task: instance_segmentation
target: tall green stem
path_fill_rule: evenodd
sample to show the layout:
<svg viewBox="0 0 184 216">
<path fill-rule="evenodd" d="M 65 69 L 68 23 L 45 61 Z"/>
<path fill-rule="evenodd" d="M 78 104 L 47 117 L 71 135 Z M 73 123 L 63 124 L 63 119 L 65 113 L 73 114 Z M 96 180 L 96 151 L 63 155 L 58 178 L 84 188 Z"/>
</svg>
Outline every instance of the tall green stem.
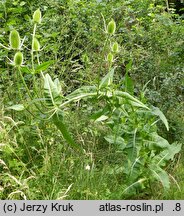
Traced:
<svg viewBox="0 0 184 216">
<path fill-rule="evenodd" d="M 32 37 L 32 44 L 31 55 L 32 69 L 34 72 L 34 56 L 33 45 L 36 31 L 37 24 L 34 24 L 34 27 Z"/>
</svg>

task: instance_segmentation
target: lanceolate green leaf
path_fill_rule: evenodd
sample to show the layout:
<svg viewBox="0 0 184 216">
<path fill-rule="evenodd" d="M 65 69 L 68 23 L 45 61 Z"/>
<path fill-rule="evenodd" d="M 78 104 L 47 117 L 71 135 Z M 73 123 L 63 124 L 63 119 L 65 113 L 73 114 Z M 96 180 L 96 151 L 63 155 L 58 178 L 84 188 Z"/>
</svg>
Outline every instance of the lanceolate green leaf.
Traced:
<svg viewBox="0 0 184 216">
<path fill-rule="evenodd" d="M 165 189 L 169 189 L 170 187 L 170 183 L 168 174 L 160 167 L 156 164 L 151 164 L 150 163 L 149 168 L 152 174 L 156 179 L 160 181 Z"/>
<path fill-rule="evenodd" d="M 148 109 L 148 107 L 142 103 L 138 103 L 134 101 L 130 100 L 129 99 L 129 103 L 134 107 L 138 107 L 141 108 Z"/>
<path fill-rule="evenodd" d="M 93 97 L 98 95 L 100 97 L 106 96 L 110 97 L 115 96 L 127 99 L 133 106 L 135 106 L 149 110 L 150 110 L 149 108 L 140 101 L 134 97 L 129 94 L 129 93 L 121 91 L 117 91 L 117 90 L 113 92 L 109 91 L 108 92 L 108 93 L 104 91 L 97 91 L 97 88 L 94 86 L 85 86 L 78 89 L 67 96 L 65 98 L 68 100 L 59 106 L 61 107 L 73 101 L 76 101 L 85 98 Z"/>
<path fill-rule="evenodd" d="M 61 85 L 58 78 L 57 77 L 54 81 L 54 84 L 56 88 L 58 93 L 60 94 L 62 90 Z"/>
<path fill-rule="evenodd" d="M 146 109 L 149 110 L 150 110 L 147 106 L 137 99 L 128 93 L 126 92 L 120 91 L 116 90 L 118 91 L 114 91 L 114 94 L 117 96 L 127 99 L 132 102 L 132 105 L 134 101 L 135 105 Z"/>
<path fill-rule="evenodd" d="M 113 80 L 114 72 L 114 68 L 112 69 L 111 70 L 101 81 L 99 85 L 99 89 L 105 88 L 112 84 Z"/>
<path fill-rule="evenodd" d="M 95 95 L 97 94 L 97 88 L 94 86 L 84 86 L 76 90 L 70 94 L 66 96 L 66 99 L 81 98 L 84 96 L 89 94 L 90 95 L 91 93 Z"/>
<path fill-rule="evenodd" d="M 132 58 L 126 66 L 126 75 L 132 67 L 132 62 L 133 64 Z"/>
<path fill-rule="evenodd" d="M 33 71 L 28 68 L 29 67 L 24 66 L 20 68 L 20 69 L 22 73 L 33 74 Z"/>
<path fill-rule="evenodd" d="M 35 73 L 38 73 L 47 69 L 48 69 L 49 66 L 54 63 L 53 59 L 52 61 L 48 61 L 43 63 L 39 65 L 35 68 Z"/>
<path fill-rule="evenodd" d="M 60 105 L 62 101 L 61 87 L 58 79 L 57 79 L 53 82 L 49 74 L 46 74 L 44 80 L 44 93 L 46 101 L 48 106 L 53 106 Z"/>
<path fill-rule="evenodd" d="M 76 90 L 70 94 L 65 97 L 66 101 L 61 104 L 60 107 L 60 108 L 72 102 L 72 101 L 76 101 L 86 98 L 90 98 L 96 96 L 97 96 L 97 88 L 94 86 L 86 86 L 82 87 Z"/>
<path fill-rule="evenodd" d="M 62 115 L 61 115 L 57 113 L 55 113 L 52 118 L 54 123 L 60 131 L 62 134 L 64 138 L 71 147 L 76 149 L 82 151 L 82 148 L 77 144 L 75 142 L 69 133 L 65 124 L 64 124 Z"/>
<path fill-rule="evenodd" d="M 124 80 L 125 82 L 125 91 L 129 92 L 129 93 L 133 94 L 134 90 L 133 80 L 132 79 L 128 74 L 129 73 L 125 74 Z"/>
<path fill-rule="evenodd" d="M 152 109 L 152 113 L 157 116 L 159 116 L 160 120 L 161 119 L 165 126 L 167 130 L 168 131 L 169 131 L 169 127 L 168 122 L 165 116 L 158 107 L 153 107 Z"/>
<path fill-rule="evenodd" d="M 167 140 L 160 136 L 155 132 L 151 134 L 150 134 L 152 138 L 152 140 L 149 145 L 149 148 L 152 149 L 158 149 L 156 150 L 163 149 L 168 149 L 170 146 L 169 142 Z"/>
<path fill-rule="evenodd" d="M 168 145 L 170 146 L 159 154 L 154 157 L 154 159 L 155 163 L 156 163 L 160 166 L 165 166 L 166 164 L 166 162 L 170 161 L 168 160 L 173 160 L 175 155 L 181 151 L 182 144 L 174 143 L 170 145 Z"/>
<path fill-rule="evenodd" d="M 126 66 L 126 73 L 124 77 L 125 86 L 125 90 L 130 93 L 133 94 L 134 90 L 133 80 L 131 78 L 128 73 L 129 71 L 132 67 L 132 58 Z"/>
<path fill-rule="evenodd" d="M 108 119 L 110 117 L 103 115 L 100 116 L 100 117 L 95 120 L 95 122 L 102 122 Z"/>
<path fill-rule="evenodd" d="M 124 139 L 122 137 L 114 135 L 108 135 L 104 137 L 107 142 L 111 144 L 115 144 L 119 146 L 121 149 L 122 151 L 126 146 Z"/>
<path fill-rule="evenodd" d="M 22 104 L 16 104 L 18 105 L 13 105 L 7 108 L 8 109 L 16 110 L 17 111 L 21 111 L 25 109 L 24 105 Z"/>
</svg>

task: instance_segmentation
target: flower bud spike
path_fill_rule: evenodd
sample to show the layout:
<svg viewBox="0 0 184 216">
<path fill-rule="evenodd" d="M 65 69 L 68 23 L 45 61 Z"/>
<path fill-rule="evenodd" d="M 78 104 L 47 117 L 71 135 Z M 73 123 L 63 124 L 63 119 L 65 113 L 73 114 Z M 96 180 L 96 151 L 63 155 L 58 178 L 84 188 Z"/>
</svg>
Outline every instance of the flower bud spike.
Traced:
<svg viewBox="0 0 184 216">
<path fill-rule="evenodd" d="M 108 23 L 107 28 L 107 33 L 111 35 L 113 35 L 115 32 L 116 28 L 116 24 L 114 20 L 112 20 Z"/>
<path fill-rule="evenodd" d="M 10 47 L 13 49 L 19 50 L 20 48 L 21 41 L 18 31 L 14 30 L 13 29 L 10 33 L 9 39 Z"/>
<path fill-rule="evenodd" d="M 38 40 L 36 39 L 38 38 L 33 38 L 32 49 L 32 51 L 40 51 L 40 44 Z"/>
<path fill-rule="evenodd" d="M 41 22 L 41 13 L 40 9 L 38 9 L 34 12 L 33 17 L 33 21 L 38 24 L 42 23 Z"/>
<path fill-rule="evenodd" d="M 114 53 L 118 53 L 119 51 L 119 46 L 117 42 L 115 42 L 112 46 L 112 50 Z"/>
<path fill-rule="evenodd" d="M 14 57 L 14 65 L 18 67 L 22 65 L 23 61 L 23 54 L 21 52 L 17 52 Z"/>
<path fill-rule="evenodd" d="M 107 56 L 107 61 L 110 63 L 112 63 L 114 59 L 114 57 L 112 53 L 109 53 Z"/>
</svg>

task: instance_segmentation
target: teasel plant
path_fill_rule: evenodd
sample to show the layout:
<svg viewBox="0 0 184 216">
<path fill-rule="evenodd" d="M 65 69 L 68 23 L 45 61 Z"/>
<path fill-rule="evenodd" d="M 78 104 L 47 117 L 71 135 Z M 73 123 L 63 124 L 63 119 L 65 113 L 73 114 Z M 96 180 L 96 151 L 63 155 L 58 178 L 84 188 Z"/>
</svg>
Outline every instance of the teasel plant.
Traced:
<svg viewBox="0 0 184 216">
<path fill-rule="evenodd" d="M 116 68 L 114 64 L 116 56 L 120 49 L 119 45 L 115 40 L 116 24 L 114 20 L 111 20 L 106 26 L 104 18 L 105 33 L 106 37 L 103 49 L 105 52 L 104 58 L 108 65 L 107 73 L 102 79 L 99 72 L 99 81 L 96 85 L 88 86 L 83 86 L 69 94 L 65 96 L 63 95 L 61 83 L 57 77 L 54 81 L 49 74 L 44 72 L 54 61 L 50 61 L 41 63 L 39 57 L 42 50 L 36 35 L 37 26 L 41 25 L 42 17 L 41 12 L 38 8 L 33 15 L 33 29 L 30 54 L 31 56 L 31 68 L 24 60 L 22 48 L 24 39 L 21 41 L 19 34 L 16 30 L 12 31 L 9 37 L 10 43 L 10 47 L 1 46 L 7 49 L 11 49 L 16 51 L 14 59 L 11 63 L 16 68 L 30 100 L 25 104 L 20 104 L 9 107 L 9 109 L 20 111 L 25 109 L 36 118 L 42 121 L 51 121 L 56 126 L 71 149 L 81 155 L 85 155 L 85 151 L 81 144 L 75 142 L 71 134 L 69 133 L 68 128 L 64 120 L 65 114 L 65 109 L 69 104 L 78 102 L 83 99 L 93 98 L 97 105 L 100 101 L 104 101 L 107 105 L 111 104 L 113 107 L 117 100 L 121 102 L 119 106 L 123 107 L 125 102 L 133 108 L 143 109 L 148 112 L 151 112 L 160 117 L 167 129 L 169 129 L 167 120 L 163 114 L 158 109 L 154 112 L 146 105 L 138 99 L 127 92 L 116 88 L 113 82 L 114 76 L 114 72 Z M 25 80 L 24 74 L 32 74 L 34 91 L 31 91 Z M 32 113 L 29 109 L 30 104 L 33 104 L 43 117 L 39 117 Z M 40 79 L 43 83 L 39 82 L 40 87 L 37 90 L 36 80 L 40 73 Z M 104 117 L 109 118 L 103 114 L 99 117 L 98 121 L 103 121 Z M 115 107 L 108 111 L 109 115 L 113 114 Z M 19 95 L 22 100 L 24 96 L 19 89 Z"/>
<path fill-rule="evenodd" d="M 114 65 L 114 64 L 116 60 L 116 55 L 119 51 L 119 45 L 116 41 L 116 43 L 113 43 L 116 37 L 116 22 L 112 18 L 107 24 L 103 14 L 101 14 L 104 25 L 104 42 L 101 48 L 101 55 L 103 58 L 103 59 L 100 63 L 98 75 L 98 86 L 100 85 L 101 75 L 102 77 L 102 72 L 104 68 L 103 66 L 105 62 L 105 70 L 106 70 L 110 71 Z"/>
<path fill-rule="evenodd" d="M 52 80 L 50 75 L 43 72 L 45 70 L 54 62 L 50 61 L 41 63 L 39 58 L 39 54 L 42 50 L 39 42 L 36 36 L 36 31 L 42 21 L 42 15 L 40 9 L 38 9 L 34 12 L 32 21 L 33 25 L 33 29 L 31 47 L 30 51 L 31 59 L 31 68 L 24 62 L 23 49 L 23 44 L 25 37 L 22 42 L 18 31 L 14 29 L 10 32 L 9 39 L 9 46 L 7 47 L 2 44 L 0 46 L 5 49 L 12 50 L 15 52 L 13 60 L 10 60 L 8 57 L 10 63 L 15 69 L 18 73 L 20 79 L 29 97 L 29 101 L 27 103 L 23 102 L 24 94 L 19 90 L 21 89 L 19 81 L 17 82 L 18 86 L 18 90 L 20 99 L 22 100 L 23 104 L 15 104 L 7 108 L 18 111 L 26 110 L 27 111 L 36 118 L 42 121 L 51 121 L 59 130 L 62 134 L 64 138 L 69 145 L 73 149 L 77 152 L 81 154 L 83 151 L 79 144 L 76 144 L 69 132 L 67 127 L 64 121 L 64 111 L 58 106 L 62 103 L 63 97 L 62 92 L 61 85 L 58 79 Z M 30 89 L 26 82 L 24 74 L 31 74 L 33 83 L 32 85 L 35 89 L 31 90 Z M 40 113 L 43 118 L 39 117 L 32 112 L 29 108 L 30 104 L 33 104 Z M 40 88 L 37 87 L 36 80 L 39 73 L 44 83 L 40 83 Z M 42 94 L 43 90 L 44 88 L 44 93 Z"/>
</svg>

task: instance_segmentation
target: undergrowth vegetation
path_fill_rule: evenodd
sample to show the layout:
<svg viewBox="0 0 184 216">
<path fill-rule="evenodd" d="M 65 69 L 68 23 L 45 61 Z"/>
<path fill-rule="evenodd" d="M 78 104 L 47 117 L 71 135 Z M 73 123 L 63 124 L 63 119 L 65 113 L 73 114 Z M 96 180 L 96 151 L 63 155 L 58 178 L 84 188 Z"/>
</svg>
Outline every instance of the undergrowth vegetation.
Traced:
<svg viewBox="0 0 184 216">
<path fill-rule="evenodd" d="M 173 10 L 166 12 L 165 7 L 165 1 L 144 0 L 110 1 L 91 0 L 90 2 L 84 0 L 74 1 L 33 1 L 8 0 L 0 2 L 0 142 L 0 199 L 7 199 L 179 199 L 183 199 L 184 185 L 183 149 L 184 133 L 184 63 L 183 59 L 184 51 L 184 29 L 182 17 L 177 15 Z"/>
</svg>

